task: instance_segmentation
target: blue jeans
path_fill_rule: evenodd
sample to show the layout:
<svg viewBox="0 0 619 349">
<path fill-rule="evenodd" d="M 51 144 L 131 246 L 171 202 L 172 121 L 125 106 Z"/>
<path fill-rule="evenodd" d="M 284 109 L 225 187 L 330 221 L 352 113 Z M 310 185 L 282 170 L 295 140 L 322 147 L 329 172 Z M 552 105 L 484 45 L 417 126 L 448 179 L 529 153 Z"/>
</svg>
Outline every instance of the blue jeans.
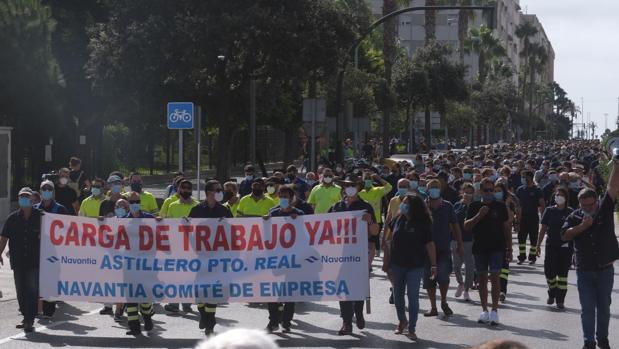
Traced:
<svg viewBox="0 0 619 349">
<path fill-rule="evenodd" d="M 24 323 L 33 324 L 38 311 L 39 274 L 39 268 L 17 268 L 13 270 L 17 298 L 20 309 L 24 317 Z"/>
<path fill-rule="evenodd" d="M 409 332 L 414 333 L 416 328 L 416 323 L 418 318 L 419 304 L 419 296 L 421 280 L 424 274 L 424 267 L 414 268 L 407 268 L 392 264 L 391 268 L 393 280 L 393 291 L 394 299 L 398 320 L 401 322 L 406 322 L 407 320 L 405 309 L 405 302 L 404 297 L 405 291 L 407 291 L 409 312 Z"/>
<path fill-rule="evenodd" d="M 604 343 L 608 341 L 608 334 L 610 315 L 611 296 L 614 282 L 614 269 L 612 266 L 606 269 L 597 271 L 577 271 L 577 284 L 582 311 L 581 316 L 581 321 L 585 343 L 595 346 L 596 341 Z M 597 332 L 596 329 L 596 319 L 597 321 Z"/>
</svg>

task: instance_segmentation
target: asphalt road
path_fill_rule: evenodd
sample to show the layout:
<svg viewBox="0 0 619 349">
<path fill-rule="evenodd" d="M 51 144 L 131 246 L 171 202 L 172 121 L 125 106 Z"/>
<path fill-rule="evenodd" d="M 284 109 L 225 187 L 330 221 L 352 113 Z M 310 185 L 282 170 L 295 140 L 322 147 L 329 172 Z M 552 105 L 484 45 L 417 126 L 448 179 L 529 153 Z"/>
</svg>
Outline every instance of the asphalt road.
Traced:
<svg viewBox="0 0 619 349">
<path fill-rule="evenodd" d="M 526 344 L 531 348 L 580 348 L 582 344 L 578 301 L 575 283 L 575 271 L 570 273 L 566 309 L 561 311 L 546 305 L 546 288 L 542 265 L 522 266 L 512 265 L 507 302 L 500 307 L 499 312 L 501 323 L 497 328 L 476 323 L 480 310 L 477 293 L 472 293 L 473 303 L 467 303 L 453 298 L 455 287 L 450 289 L 448 300 L 455 313 L 452 317 L 425 318 L 420 315 L 417 331 L 420 341 L 415 344 L 403 336 L 394 334 L 393 330 L 397 321 L 394 307 L 388 304 L 389 285 L 383 272 L 379 270 L 381 260 L 377 259 L 374 264 L 374 272 L 371 277 L 372 313 L 366 315 L 367 327 L 362 331 L 355 329 L 354 335 L 341 337 L 336 334 L 341 324 L 338 305 L 334 302 L 320 303 L 303 303 L 298 305 L 291 334 L 276 333 L 273 337 L 281 347 L 300 348 L 466 348 L 487 340 L 501 338 L 515 339 Z M 0 326 L 0 346 L 4 348 L 46 348 L 59 347 L 84 348 L 191 348 L 205 336 L 197 327 L 198 314 L 194 312 L 180 316 L 169 316 L 159 307 L 154 318 L 155 328 L 149 333 L 137 338 L 125 336 L 126 322 L 117 325 L 110 316 L 98 315 L 100 305 L 87 303 L 61 304 L 53 321 L 39 320 L 36 325 L 36 332 L 26 336 L 14 327 L 19 320 L 16 301 L 9 296 L 0 300 L 0 312 L 3 326 Z M 267 325 L 268 317 L 266 309 L 250 307 L 246 304 L 237 303 L 220 307 L 217 312 L 218 320 L 217 333 L 234 327 L 263 328 Z M 619 332 L 611 329 L 619 327 L 619 305 L 615 301 L 612 311 L 610 344 L 619 345 Z M 616 267 L 614 298 L 619 297 L 619 263 Z M 422 291 L 421 312 L 427 310 L 429 303 Z M 5 266 L 2 275 L 7 276 Z"/>
</svg>

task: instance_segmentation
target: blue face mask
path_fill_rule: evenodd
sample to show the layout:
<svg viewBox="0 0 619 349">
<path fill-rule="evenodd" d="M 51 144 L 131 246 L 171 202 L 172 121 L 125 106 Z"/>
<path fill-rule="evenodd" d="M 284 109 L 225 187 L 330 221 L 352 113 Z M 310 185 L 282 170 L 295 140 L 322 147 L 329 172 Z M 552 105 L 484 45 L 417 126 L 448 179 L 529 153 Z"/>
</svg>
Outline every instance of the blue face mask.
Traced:
<svg viewBox="0 0 619 349">
<path fill-rule="evenodd" d="M 484 194 L 483 196 L 483 200 L 487 202 L 492 201 L 494 201 L 495 197 L 495 195 L 493 194 Z"/>
<path fill-rule="evenodd" d="M 432 188 L 428 189 L 429 198 L 433 199 L 437 199 L 441 197 L 440 196 L 441 192 L 439 188 Z"/>
<path fill-rule="evenodd" d="M 474 184 L 473 182 L 474 189 L 477 191 L 481 190 L 480 189 L 480 182 L 475 182 Z"/>
<path fill-rule="evenodd" d="M 101 195 L 101 189 L 97 187 L 92 187 L 91 190 L 92 195 L 96 197 L 97 196 Z"/>
<path fill-rule="evenodd" d="M 558 180 L 558 176 L 556 174 L 553 174 L 549 175 L 549 180 L 553 182 L 556 182 Z"/>
<path fill-rule="evenodd" d="M 307 180 L 306 182 L 309 186 L 313 186 L 316 182 L 315 180 Z"/>
<path fill-rule="evenodd" d="M 524 185 L 528 184 L 527 179 L 525 177 L 521 177 L 521 183 Z"/>
<path fill-rule="evenodd" d="M 373 182 L 372 180 L 365 180 L 364 183 L 366 189 L 372 188 Z"/>
<path fill-rule="evenodd" d="M 117 184 L 116 185 L 112 185 L 111 189 L 110 189 L 113 194 L 119 194 L 121 191 L 122 186 Z"/>
<path fill-rule="evenodd" d="M 463 179 L 466 180 L 471 180 L 472 178 L 472 174 L 470 173 L 464 173 L 463 175 Z"/>
<path fill-rule="evenodd" d="M 53 191 L 48 190 L 45 190 L 41 191 L 41 196 L 42 200 L 52 200 L 53 198 Z"/>
<path fill-rule="evenodd" d="M 126 210 L 124 208 L 120 207 L 119 207 L 115 209 L 115 214 L 118 218 L 122 218 L 126 216 L 127 214 Z"/>
<path fill-rule="evenodd" d="M 247 175 L 245 178 L 245 180 L 250 181 L 253 179 L 253 175 Z"/>
<path fill-rule="evenodd" d="M 412 190 L 416 190 L 418 187 L 419 186 L 418 181 L 414 180 L 413 180 L 409 182 L 409 186 Z"/>
<path fill-rule="evenodd" d="M 290 206 L 289 199 L 285 198 L 280 198 L 279 206 L 283 209 L 287 209 Z"/>
<path fill-rule="evenodd" d="M 495 192 L 494 195 L 494 199 L 498 201 L 502 201 L 504 196 L 503 193 L 504 192 Z"/>
<path fill-rule="evenodd" d="M 495 182 L 497 178 L 497 176 L 495 175 L 490 175 L 489 178 L 492 182 Z"/>
<path fill-rule="evenodd" d="M 133 213 L 139 212 L 141 208 L 141 204 L 137 203 L 134 203 L 129 205 L 130 207 L 130 211 Z"/>
<path fill-rule="evenodd" d="M 481 200 L 481 195 L 475 194 L 473 200 L 475 202 L 480 202 Z"/>
<path fill-rule="evenodd" d="M 27 208 L 32 207 L 32 201 L 30 198 L 26 197 L 19 197 L 18 201 L 19 207 L 23 208 Z"/>
<path fill-rule="evenodd" d="M 397 196 L 403 196 L 407 194 L 408 190 L 407 188 L 398 188 L 397 192 Z"/>
<path fill-rule="evenodd" d="M 400 207 L 400 212 L 402 215 L 406 215 L 407 214 L 409 209 L 409 205 L 405 203 L 401 203 L 399 209 Z"/>
</svg>

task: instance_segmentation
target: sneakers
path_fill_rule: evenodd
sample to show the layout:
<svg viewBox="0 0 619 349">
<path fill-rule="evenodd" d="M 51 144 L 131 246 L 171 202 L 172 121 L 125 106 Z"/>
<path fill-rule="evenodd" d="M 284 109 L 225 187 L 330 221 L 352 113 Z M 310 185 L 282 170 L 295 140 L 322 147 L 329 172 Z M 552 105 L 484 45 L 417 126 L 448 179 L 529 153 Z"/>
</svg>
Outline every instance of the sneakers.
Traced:
<svg viewBox="0 0 619 349">
<path fill-rule="evenodd" d="M 99 314 L 102 315 L 113 315 L 113 311 L 112 307 L 105 307 L 99 311 Z"/>
<path fill-rule="evenodd" d="M 266 328 L 266 329 L 268 333 L 272 333 L 278 330 L 279 330 L 279 324 L 275 322 L 269 322 Z"/>
<path fill-rule="evenodd" d="M 410 332 L 406 335 L 410 340 L 415 341 L 419 340 L 418 339 L 418 338 L 415 332 Z"/>
<path fill-rule="evenodd" d="M 432 309 L 431 310 L 424 313 L 424 317 L 431 317 L 438 316 L 438 312 L 437 309 L 434 308 Z"/>
<path fill-rule="evenodd" d="M 463 293 L 463 300 L 470 303 L 471 299 L 469 295 L 468 291 L 465 290 Z"/>
<path fill-rule="evenodd" d="M 464 286 L 463 284 L 459 284 L 455 293 L 455 297 L 458 298 L 460 298 L 462 295 L 464 290 Z"/>
<path fill-rule="evenodd" d="M 500 302 L 504 303 L 506 299 L 506 294 L 503 292 L 501 292 L 499 298 Z"/>
<path fill-rule="evenodd" d="M 499 319 L 498 314 L 495 310 L 491 311 L 489 317 L 490 321 L 490 325 L 493 326 L 497 326 L 499 323 Z"/>
<path fill-rule="evenodd" d="M 452 311 L 447 303 L 443 303 L 445 304 L 441 304 L 441 307 L 445 315 L 448 316 L 453 315 L 453 311 Z"/>
<path fill-rule="evenodd" d="M 479 320 L 478 318 L 478 323 L 482 324 L 486 324 L 490 322 L 490 319 L 488 311 L 483 311 L 480 315 Z"/>
<path fill-rule="evenodd" d="M 345 335 L 350 335 L 353 333 L 352 330 L 352 324 L 350 324 L 344 323 L 341 328 L 338 332 L 338 335 L 342 336 Z"/>
<path fill-rule="evenodd" d="M 403 334 L 408 326 L 408 322 L 400 322 L 397 326 L 394 332 L 396 334 Z"/>
</svg>

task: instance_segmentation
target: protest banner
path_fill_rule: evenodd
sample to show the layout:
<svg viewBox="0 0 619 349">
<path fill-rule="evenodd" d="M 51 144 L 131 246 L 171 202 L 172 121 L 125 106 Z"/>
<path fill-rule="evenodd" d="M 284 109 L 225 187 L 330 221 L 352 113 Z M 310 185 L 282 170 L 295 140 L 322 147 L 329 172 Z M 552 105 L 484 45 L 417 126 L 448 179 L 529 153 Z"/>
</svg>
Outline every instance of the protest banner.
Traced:
<svg viewBox="0 0 619 349">
<path fill-rule="evenodd" d="M 229 302 L 271 302 L 364 300 L 369 295 L 367 242 L 367 224 L 362 219 L 362 211 L 291 217 L 216 219 L 165 219 L 158 222 L 154 219 L 108 218 L 102 221 L 92 218 L 45 214 L 42 220 L 40 270 L 40 297 L 50 300 L 141 303 L 146 302 L 220 303 Z"/>
</svg>

